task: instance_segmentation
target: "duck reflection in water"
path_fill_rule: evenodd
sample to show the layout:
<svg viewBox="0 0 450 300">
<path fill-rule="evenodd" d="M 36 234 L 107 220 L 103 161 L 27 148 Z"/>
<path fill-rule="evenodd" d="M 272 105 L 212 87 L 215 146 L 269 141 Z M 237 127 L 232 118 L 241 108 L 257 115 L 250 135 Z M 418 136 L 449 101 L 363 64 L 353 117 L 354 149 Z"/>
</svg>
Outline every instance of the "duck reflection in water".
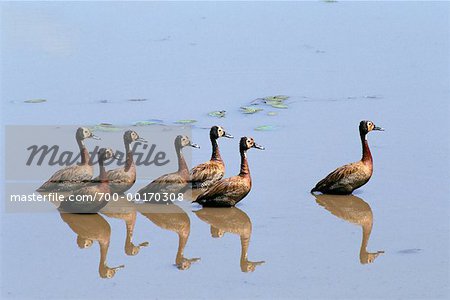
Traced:
<svg viewBox="0 0 450 300">
<path fill-rule="evenodd" d="M 101 278 L 113 278 L 117 269 L 124 268 L 124 265 L 116 267 L 108 267 L 106 262 L 110 241 L 111 229 L 109 224 L 103 217 L 98 214 L 82 214 L 60 213 L 62 220 L 69 225 L 73 232 L 77 233 L 77 244 L 81 249 L 88 248 L 92 245 L 94 241 L 98 241 L 100 249 L 99 274 Z"/>
<path fill-rule="evenodd" d="M 134 256 L 138 254 L 141 248 L 146 247 L 150 244 L 147 242 L 143 242 L 138 245 L 134 245 L 132 241 L 137 215 L 135 206 L 132 202 L 126 201 L 111 202 L 109 206 L 104 208 L 101 212 L 105 215 L 111 218 L 121 219 L 125 222 L 126 228 L 126 237 L 124 249 L 126 254 L 130 256 Z"/>
<path fill-rule="evenodd" d="M 178 236 L 179 241 L 175 261 L 176 267 L 180 270 L 186 270 L 190 268 L 193 263 L 199 261 L 201 258 L 186 258 L 184 255 L 184 250 L 190 234 L 190 218 L 186 212 L 178 206 L 174 204 L 164 205 L 148 203 L 143 204 L 137 204 L 139 212 L 157 226 L 163 229 L 175 232 Z"/>
<path fill-rule="evenodd" d="M 367 252 L 367 247 L 373 225 L 373 214 L 371 208 L 368 203 L 367 203 L 360 198 L 353 195 L 344 196 L 334 195 L 316 195 L 316 202 L 334 215 L 341 219 L 362 227 L 362 238 L 359 257 L 361 264 L 373 263 L 378 256 L 385 251 L 378 251 L 373 253 Z"/>
<path fill-rule="evenodd" d="M 255 271 L 256 267 L 265 263 L 264 261 L 248 261 L 248 251 L 252 230 L 252 224 L 250 219 L 246 213 L 238 208 L 234 207 L 226 208 L 218 208 L 206 207 L 194 212 L 202 221 L 203 221 L 211 226 L 211 236 L 214 238 L 221 238 L 226 232 L 240 235 L 241 245 L 240 267 L 242 272 L 251 272 Z"/>
</svg>

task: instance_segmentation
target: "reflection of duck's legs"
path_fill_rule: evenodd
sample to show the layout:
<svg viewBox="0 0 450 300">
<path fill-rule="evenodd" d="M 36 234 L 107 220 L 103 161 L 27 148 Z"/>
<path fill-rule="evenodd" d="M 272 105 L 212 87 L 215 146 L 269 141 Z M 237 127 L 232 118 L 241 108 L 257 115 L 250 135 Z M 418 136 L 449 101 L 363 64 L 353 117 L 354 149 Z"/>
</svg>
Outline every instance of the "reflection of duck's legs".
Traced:
<svg viewBox="0 0 450 300">
<path fill-rule="evenodd" d="M 362 238 L 360 250 L 360 260 L 361 264 L 373 263 L 378 256 L 383 253 L 385 252 L 383 251 L 378 251 L 374 253 L 371 253 L 367 252 L 367 247 L 371 232 L 373 223 L 371 223 L 366 225 L 362 225 Z"/>
<path fill-rule="evenodd" d="M 240 240 L 241 238 L 241 252 L 240 263 L 241 271 L 244 272 L 251 272 L 255 271 L 256 267 L 265 263 L 265 261 L 257 261 L 253 262 L 248 260 L 248 249 L 250 240 L 250 236 L 241 235 Z"/>
<path fill-rule="evenodd" d="M 109 247 L 109 243 L 110 245 L 109 239 L 106 241 L 99 241 L 100 249 L 100 254 L 99 271 L 100 277 L 105 278 L 110 278 L 114 277 L 115 274 L 117 269 L 124 268 L 124 264 L 116 267 L 108 267 L 106 262 L 107 254 Z"/>
</svg>

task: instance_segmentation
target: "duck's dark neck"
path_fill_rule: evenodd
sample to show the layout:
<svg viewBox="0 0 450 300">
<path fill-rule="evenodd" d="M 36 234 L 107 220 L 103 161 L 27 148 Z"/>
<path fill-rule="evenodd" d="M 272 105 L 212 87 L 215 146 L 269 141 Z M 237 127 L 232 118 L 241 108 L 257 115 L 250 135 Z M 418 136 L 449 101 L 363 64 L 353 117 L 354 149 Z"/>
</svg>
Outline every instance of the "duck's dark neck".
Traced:
<svg viewBox="0 0 450 300">
<path fill-rule="evenodd" d="M 210 137 L 211 142 L 212 146 L 212 151 L 211 160 L 218 161 L 222 161 L 222 160 L 219 149 L 217 141 L 217 139 L 213 137 Z"/>
<path fill-rule="evenodd" d="M 188 172 L 188 168 L 182 152 L 182 147 L 178 146 L 176 146 L 176 151 L 178 159 L 178 172 Z"/>
<path fill-rule="evenodd" d="M 108 184 L 108 177 L 106 173 L 106 171 L 104 165 L 103 157 L 101 157 L 98 162 L 100 171 L 99 179 L 101 184 Z"/>
<path fill-rule="evenodd" d="M 125 171 L 128 171 L 131 166 L 132 166 L 133 162 L 133 153 L 131 150 L 131 143 L 127 141 L 124 141 L 126 157 L 125 167 Z"/>
<path fill-rule="evenodd" d="M 81 159 L 81 164 L 84 165 L 88 164 L 88 163 L 90 159 L 89 153 L 84 144 L 84 140 L 82 139 L 78 139 L 77 137 L 77 143 L 79 147 Z"/>
<path fill-rule="evenodd" d="M 368 142 L 366 136 L 366 134 L 362 133 L 360 133 L 361 140 L 362 146 L 362 158 L 361 160 L 365 163 L 372 163 L 372 156 L 369 147 Z"/>
<path fill-rule="evenodd" d="M 240 170 L 239 176 L 250 177 L 250 173 L 248 164 L 247 159 L 246 150 L 241 150 L 240 153 L 241 157 L 241 161 Z"/>
</svg>

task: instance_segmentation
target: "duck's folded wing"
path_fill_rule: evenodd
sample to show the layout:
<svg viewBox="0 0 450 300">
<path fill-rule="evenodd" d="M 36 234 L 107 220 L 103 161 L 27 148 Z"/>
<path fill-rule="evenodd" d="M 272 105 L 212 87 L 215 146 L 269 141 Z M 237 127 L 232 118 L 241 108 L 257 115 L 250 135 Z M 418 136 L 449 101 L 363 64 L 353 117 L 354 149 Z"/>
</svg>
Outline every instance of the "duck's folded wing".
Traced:
<svg viewBox="0 0 450 300">
<path fill-rule="evenodd" d="M 175 173 L 171 173 L 162 176 L 156 179 L 146 186 L 138 191 L 139 194 L 148 193 L 153 193 L 173 191 L 180 189 L 182 186 L 187 184 L 186 182 L 179 174 Z"/>
<path fill-rule="evenodd" d="M 221 180 L 224 174 L 224 170 L 218 165 L 213 163 L 208 162 L 199 165 L 193 168 L 190 173 L 190 178 L 191 182 L 202 182 L 210 180 Z"/>
<path fill-rule="evenodd" d="M 340 183 L 345 184 L 345 179 L 358 172 L 359 171 L 358 164 L 356 163 L 351 163 L 346 165 L 345 165 L 336 169 L 329 174 L 323 179 L 317 183 L 314 189 L 319 190 L 326 188 L 328 188 L 334 185 L 339 185 Z"/>
<path fill-rule="evenodd" d="M 84 183 L 88 181 L 92 178 L 92 174 L 91 174 L 78 166 L 72 166 L 59 170 L 52 175 L 50 179 L 45 182 L 38 190 L 50 190 L 58 187 L 58 185 L 66 183 Z"/>
<path fill-rule="evenodd" d="M 217 197 L 225 195 L 229 195 L 231 196 L 240 191 L 240 187 L 239 182 L 236 181 L 232 178 L 228 178 L 219 181 L 211 186 L 210 188 L 201 194 L 197 197 L 196 202 L 200 200 L 204 200 L 213 199 Z"/>
</svg>

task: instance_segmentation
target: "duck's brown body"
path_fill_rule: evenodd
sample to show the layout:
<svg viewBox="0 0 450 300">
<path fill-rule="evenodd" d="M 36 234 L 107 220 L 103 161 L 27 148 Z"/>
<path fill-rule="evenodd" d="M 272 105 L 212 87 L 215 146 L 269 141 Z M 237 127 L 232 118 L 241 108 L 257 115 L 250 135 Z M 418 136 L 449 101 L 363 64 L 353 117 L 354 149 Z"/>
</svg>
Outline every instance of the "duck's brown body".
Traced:
<svg viewBox="0 0 450 300">
<path fill-rule="evenodd" d="M 312 193 L 316 192 L 320 192 L 324 194 L 351 194 L 356 189 L 367 183 L 371 178 L 373 171 L 373 161 L 366 137 L 367 133 L 372 130 L 382 130 L 381 128 L 377 127 L 370 121 L 362 121 L 360 125 L 360 134 L 362 146 L 362 158 L 360 161 L 348 164 L 338 168 L 329 174 L 323 179 L 317 183 L 315 187 L 311 191 Z"/>
<path fill-rule="evenodd" d="M 59 207 L 60 211 L 75 213 L 96 213 L 108 204 L 109 199 L 108 195 L 111 192 L 104 165 L 105 160 L 113 156 L 111 149 L 100 149 L 99 154 L 99 160 L 98 160 L 100 171 L 99 182 L 79 189 L 75 191 L 65 198 L 65 201 L 62 201 Z M 77 199 L 77 197 L 84 197 L 85 201 L 72 201 Z"/>
<path fill-rule="evenodd" d="M 130 189 L 134 184 L 136 180 L 136 167 L 133 158 L 133 153 L 131 149 L 131 143 L 136 141 L 145 142 L 135 131 L 129 130 L 125 132 L 123 137 L 124 141 L 126 157 L 125 166 L 123 167 L 107 171 L 106 175 L 107 175 L 110 187 L 112 193 L 124 193 Z M 94 181 L 99 180 L 97 177 Z"/>
<path fill-rule="evenodd" d="M 178 159 L 178 170 L 179 171 L 163 175 L 153 181 L 146 186 L 142 188 L 137 192 L 140 196 L 140 200 L 147 201 L 152 198 L 151 194 L 160 193 L 177 193 L 182 191 L 188 184 L 190 176 L 188 168 L 182 152 L 182 148 L 186 146 L 198 147 L 198 145 L 190 143 L 188 137 L 182 136 L 178 136 L 175 140 L 175 147 Z M 159 201 L 159 203 L 168 203 L 165 201 Z"/>
<path fill-rule="evenodd" d="M 254 143 L 252 139 L 242 138 L 240 143 L 241 166 L 239 175 L 224 179 L 221 180 L 212 185 L 208 190 L 199 195 L 195 201 L 203 206 L 222 207 L 227 207 L 234 206 L 245 197 L 250 192 L 252 185 L 252 180 L 250 174 L 247 158 L 246 151 L 252 147 L 263 149 L 262 147 Z M 251 147 L 245 144 L 248 140 L 251 144 Z"/>
<path fill-rule="evenodd" d="M 107 171 L 106 175 L 108 178 L 111 192 L 116 193 L 124 193 L 130 189 L 134 184 L 136 180 L 136 167 L 132 157 L 132 153 L 127 154 L 127 158 L 125 167 Z"/>
<path fill-rule="evenodd" d="M 217 140 L 221 137 L 233 138 L 232 136 L 226 133 L 222 128 L 217 126 L 213 126 L 210 131 L 210 138 L 212 146 L 212 152 L 211 159 L 207 162 L 198 165 L 191 170 L 190 175 L 190 183 L 192 184 L 192 188 L 207 188 L 221 179 L 222 179 L 225 173 L 225 165 L 221 157 Z"/>
<path fill-rule="evenodd" d="M 42 186 L 37 189 L 38 192 L 54 192 L 73 191 L 81 187 L 92 179 L 93 175 L 93 167 L 89 164 L 90 160 L 90 155 L 84 144 L 84 139 L 89 138 L 97 138 L 86 128 L 78 128 L 76 135 L 76 140 L 79 147 L 81 159 L 81 163 L 76 165 L 67 167 L 57 171 Z"/>
</svg>

